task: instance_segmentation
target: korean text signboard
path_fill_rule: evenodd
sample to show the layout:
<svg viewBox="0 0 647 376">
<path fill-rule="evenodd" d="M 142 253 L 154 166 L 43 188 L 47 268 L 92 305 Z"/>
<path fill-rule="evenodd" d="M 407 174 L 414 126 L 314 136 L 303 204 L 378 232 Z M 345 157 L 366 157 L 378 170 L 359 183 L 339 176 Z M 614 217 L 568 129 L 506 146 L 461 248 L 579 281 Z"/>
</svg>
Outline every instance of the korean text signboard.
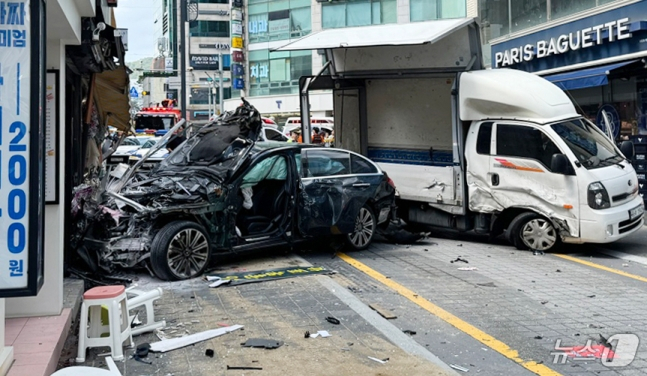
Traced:
<svg viewBox="0 0 647 376">
<path fill-rule="evenodd" d="M 43 0 L 17 0 L 13 1 L 0 1 L 0 297 L 36 295 L 42 283 L 42 262 L 44 203 L 44 145 L 45 71 L 44 57 L 45 7 Z"/>
</svg>

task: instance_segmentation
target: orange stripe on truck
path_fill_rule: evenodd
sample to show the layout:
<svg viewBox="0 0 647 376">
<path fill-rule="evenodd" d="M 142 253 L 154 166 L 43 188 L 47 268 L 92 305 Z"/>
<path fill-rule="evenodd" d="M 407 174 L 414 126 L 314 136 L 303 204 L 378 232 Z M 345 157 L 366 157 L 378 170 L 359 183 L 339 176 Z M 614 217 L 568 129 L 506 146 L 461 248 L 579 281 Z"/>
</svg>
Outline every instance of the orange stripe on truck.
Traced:
<svg viewBox="0 0 647 376">
<path fill-rule="evenodd" d="M 533 172 L 539 172 L 543 173 L 545 171 L 544 170 L 540 168 L 528 167 L 520 166 L 513 163 L 505 159 L 497 158 L 494 159 L 505 168 L 509 168 L 517 170 Z"/>
</svg>

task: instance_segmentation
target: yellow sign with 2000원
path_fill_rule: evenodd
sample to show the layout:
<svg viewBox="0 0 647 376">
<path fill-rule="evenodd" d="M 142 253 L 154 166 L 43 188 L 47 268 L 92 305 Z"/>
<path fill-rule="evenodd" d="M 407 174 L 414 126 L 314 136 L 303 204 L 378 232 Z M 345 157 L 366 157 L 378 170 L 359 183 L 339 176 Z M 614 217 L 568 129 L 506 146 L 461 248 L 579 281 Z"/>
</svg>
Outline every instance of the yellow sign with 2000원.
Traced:
<svg viewBox="0 0 647 376">
<path fill-rule="evenodd" d="M 243 48 L 243 41 L 242 37 L 232 37 L 232 42 L 231 47 L 234 48 Z"/>
</svg>

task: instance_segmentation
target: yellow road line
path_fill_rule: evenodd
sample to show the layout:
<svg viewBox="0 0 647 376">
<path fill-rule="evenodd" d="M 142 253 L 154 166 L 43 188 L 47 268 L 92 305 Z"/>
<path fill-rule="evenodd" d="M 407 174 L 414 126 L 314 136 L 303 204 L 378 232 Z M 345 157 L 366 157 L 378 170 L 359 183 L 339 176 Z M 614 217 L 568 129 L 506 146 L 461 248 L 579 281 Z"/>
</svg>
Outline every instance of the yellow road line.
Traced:
<svg viewBox="0 0 647 376">
<path fill-rule="evenodd" d="M 337 253 L 341 259 L 362 272 L 385 285 L 391 288 L 417 305 L 448 323 L 509 359 L 519 364 L 523 367 L 536 374 L 542 376 L 559 376 L 561 375 L 546 366 L 533 361 L 527 361 L 520 358 L 517 351 L 512 349 L 507 345 L 488 334 L 448 312 L 416 294 L 411 290 L 396 282 L 390 279 L 357 260 L 343 253 Z"/>
<path fill-rule="evenodd" d="M 554 256 L 571 261 L 602 270 L 640 281 L 647 282 L 647 278 L 629 273 L 602 265 L 587 261 L 576 258 L 571 256 L 558 254 L 553 254 Z"/>
</svg>

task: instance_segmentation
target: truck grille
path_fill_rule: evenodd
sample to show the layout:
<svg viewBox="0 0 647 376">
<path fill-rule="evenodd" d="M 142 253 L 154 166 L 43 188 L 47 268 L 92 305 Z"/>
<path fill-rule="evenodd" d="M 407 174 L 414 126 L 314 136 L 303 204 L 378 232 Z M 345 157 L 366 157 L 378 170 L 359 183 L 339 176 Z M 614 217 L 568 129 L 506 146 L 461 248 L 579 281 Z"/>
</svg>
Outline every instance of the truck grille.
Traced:
<svg viewBox="0 0 647 376">
<path fill-rule="evenodd" d="M 644 216 L 640 216 L 632 221 L 630 220 L 626 220 L 619 223 L 619 233 L 622 234 L 632 230 L 639 226 L 642 222 Z"/>
</svg>

